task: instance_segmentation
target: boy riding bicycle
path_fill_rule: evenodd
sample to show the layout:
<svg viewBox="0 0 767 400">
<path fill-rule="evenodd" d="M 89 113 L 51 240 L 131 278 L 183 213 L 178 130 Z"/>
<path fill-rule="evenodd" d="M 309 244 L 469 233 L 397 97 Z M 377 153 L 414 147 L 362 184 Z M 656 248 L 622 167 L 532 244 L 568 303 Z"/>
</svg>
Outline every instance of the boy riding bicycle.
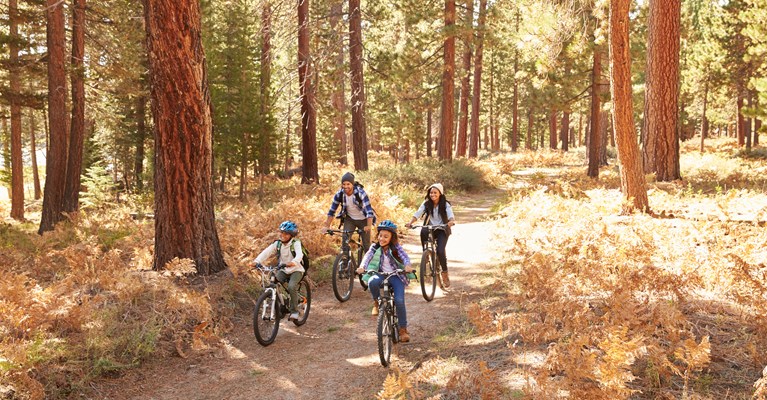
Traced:
<svg viewBox="0 0 767 400">
<path fill-rule="evenodd" d="M 301 242 L 296 236 L 298 233 L 298 227 L 293 221 L 283 221 L 279 227 L 279 240 L 275 241 L 260 253 L 254 261 L 256 265 L 260 265 L 271 257 L 276 254 L 278 263 L 286 266 L 284 269 L 278 271 L 276 275 L 277 280 L 283 283 L 288 282 L 288 292 L 290 296 L 290 300 L 289 309 L 290 313 L 289 320 L 296 320 L 300 317 L 297 309 L 298 295 L 297 288 L 305 272 L 303 265 L 303 257 L 304 253 Z"/>
</svg>

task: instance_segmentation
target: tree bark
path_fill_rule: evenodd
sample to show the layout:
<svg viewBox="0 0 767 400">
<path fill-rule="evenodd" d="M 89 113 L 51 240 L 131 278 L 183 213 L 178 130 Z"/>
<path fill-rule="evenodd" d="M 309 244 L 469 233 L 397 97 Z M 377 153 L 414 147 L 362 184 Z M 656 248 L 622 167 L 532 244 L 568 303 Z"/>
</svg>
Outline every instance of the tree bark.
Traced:
<svg viewBox="0 0 767 400">
<path fill-rule="evenodd" d="M 568 140 L 569 136 L 570 114 L 568 111 L 563 111 L 562 121 L 562 125 L 560 129 L 560 140 L 562 144 L 561 149 L 566 152 L 569 150 L 569 145 Z"/>
<path fill-rule="evenodd" d="M 220 271 L 226 268 L 218 237 L 215 222 L 212 180 L 212 124 L 210 96 L 201 37 L 201 19 L 199 2 L 194 0 L 145 0 L 145 12 L 152 105 L 155 134 L 155 243 L 154 270 L 162 270 L 169 261 L 176 257 L 193 259 L 199 274 L 207 275 Z"/>
<path fill-rule="evenodd" d="M 738 90 L 737 97 L 737 124 L 736 129 L 738 145 L 743 147 L 745 144 L 745 133 L 744 135 L 745 121 L 743 113 L 742 115 L 742 110 L 744 103 L 744 97 L 742 91 L 744 90 Z"/>
<path fill-rule="evenodd" d="M 474 65 L 472 106 L 471 129 L 469 156 L 473 158 L 477 157 L 479 145 L 479 118 L 480 108 L 481 86 L 482 66 L 484 34 L 486 17 L 486 8 L 487 0 L 480 0 L 477 33 L 476 49 Z M 487 148 L 487 139 L 484 144 Z"/>
<path fill-rule="evenodd" d="M 139 95 L 136 100 L 136 115 L 137 121 L 136 150 L 134 162 L 134 171 L 136 186 L 139 191 L 142 191 L 144 187 L 143 180 L 145 151 L 146 129 L 146 108 L 147 98 L 143 95 Z"/>
<path fill-rule="evenodd" d="M 751 133 L 752 119 L 750 116 L 744 118 L 744 131 L 746 151 L 750 151 L 752 147 Z M 747 103 L 747 107 L 751 108 L 753 106 L 752 97 L 752 93 L 748 90 L 745 100 Z"/>
<path fill-rule="evenodd" d="M 261 185 L 259 189 L 259 196 L 263 196 L 263 177 L 269 173 L 272 161 L 271 154 L 274 132 L 272 118 L 271 68 L 272 64 L 271 38 L 272 26 L 272 10 L 270 1 L 264 1 L 262 5 L 261 21 L 262 19 L 261 36 L 260 75 L 260 80 L 259 85 L 261 98 L 259 102 L 262 122 L 262 128 L 260 133 L 259 166 L 259 173 L 261 177 Z"/>
<path fill-rule="evenodd" d="M 42 234 L 47 231 L 53 230 L 55 225 L 64 218 L 62 214 L 68 150 L 67 146 L 68 130 L 66 100 L 65 37 L 63 1 L 55 0 L 47 0 L 46 14 L 47 20 L 48 76 L 48 101 L 50 137 L 46 153 L 46 174 L 41 221 L 38 233 Z"/>
<path fill-rule="evenodd" d="M 466 0 L 466 6 L 467 8 L 465 25 L 466 33 L 464 37 L 463 68 L 464 75 L 461 79 L 461 90 L 459 110 L 460 118 L 459 117 L 458 137 L 456 145 L 456 157 L 465 157 L 467 150 L 468 111 L 468 100 L 470 96 L 471 61 L 472 57 L 473 33 L 473 24 L 474 0 Z"/>
<path fill-rule="evenodd" d="M 649 212 L 649 206 L 644 175 L 642 173 L 641 163 L 633 120 L 633 108 L 630 65 L 629 40 L 629 21 L 628 16 L 630 0 L 611 0 L 609 16 L 610 77 L 612 97 L 614 103 L 613 120 L 618 150 L 618 159 L 620 166 L 621 189 L 624 199 L 622 209 L 624 213 L 629 213 L 635 210 L 642 212 Z"/>
<path fill-rule="evenodd" d="M 368 160 L 367 153 L 368 147 L 365 120 L 365 104 L 366 100 L 365 95 L 362 56 L 362 36 L 361 32 L 362 26 L 361 19 L 360 0 L 349 0 L 349 50 L 350 56 L 352 119 L 352 141 L 354 153 L 355 169 L 362 171 L 368 170 Z"/>
<path fill-rule="evenodd" d="M 590 124 L 588 135 L 588 170 L 587 175 L 592 178 L 598 178 L 599 174 L 599 145 L 602 141 L 600 137 L 600 116 L 601 104 L 600 100 L 601 70 L 602 68 L 601 53 L 599 48 L 595 47 L 593 57 L 591 84 L 591 95 Z"/>
<path fill-rule="evenodd" d="M 551 109 L 549 116 L 549 141 L 550 149 L 557 150 L 557 114 L 556 110 Z"/>
<path fill-rule="evenodd" d="M 10 106 L 11 116 L 10 120 L 11 134 L 11 211 L 10 216 L 17 220 L 24 220 L 24 188 L 22 147 L 21 107 L 18 101 L 18 97 L 20 93 L 21 85 L 19 73 L 19 52 L 18 15 L 17 0 L 9 0 L 9 15 L 10 35 L 9 48 L 10 52 L 9 61 L 9 70 L 10 90 L 12 94 L 10 97 Z"/>
<path fill-rule="evenodd" d="M 334 84 L 334 90 L 331 96 L 331 102 L 335 112 L 333 120 L 334 126 L 334 130 L 333 134 L 337 155 L 336 160 L 342 165 L 348 165 L 346 134 L 346 125 L 345 121 L 346 115 L 345 88 L 344 57 L 343 35 L 341 32 L 341 23 L 343 0 L 340 0 L 335 2 L 331 8 L 330 22 L 330 26 L 332 33 L 336 39 L 336 43 L 334 49 L 335 53 L 335 69 L 332 76 Z"/>
<path fill-rule="evenodd" d="M 298 70 L 300 89 L 302 123 L 301 127 L 302 135 L 302 164 L 303 172 L 302 183 L 308 183 L 319 184 L 319 180 L 317 160 L 316 131 L 316 110 L 314 96 L 314 90 L 311 77 L 312 77 L 310 54 L 309 9 L 309 0 L 299 0 L 298 5 Z"/>
<path fill-rule="evenodd" d="M 36 137 L 37 122 L 35 118 L 34 110 L 30 110 L 29 116 L 30 136 L 30 156 L 32 167 L 34 191 L 34 196 L 35 200 L 39 200 L 42 196 L 42 192 L 41 187 L 39 173 L 37 160 Z"/>
<path fill-rule="evenodd" d="M 445 0 L 444 20 L 446 36 L 444 44 L 443 57 L 444 62 L 442 80 L 442 102 L 439 137 L 438 156 L 440 160 L 452 161 L 452 145 L 454 118 L 454 85 L 455 63 L 455 37 L 453 31 L 456 18 L 456 11 L 455 0 Z"/>
<path fill-rule="evenodd" d="M 703 96 L 704 97 L 703 102 L 702 112 L 701 121 L 702 119 L 701 130 L 700 151 L 702 154 L 705 150 L 704 143 L 709 134 L 709 122 L 707 116 L 708 95 L 709 89 L 709 82 L 708 73 L 707 73 L 705 78 Z M 708 68 L 705 70 L 708 72 Z"/>
<path fill-rule="evenodd" d="M 427 110 L 427 117 L 426 140 L 426 154 L 428 158 L 432 158 L 432 116 L 433 112 L 431 106 Z"/>
<path fill-rule="evenodd" d="M 679 65 L 681 10 L 681 0 L 650 0 L 649 5 L 648 30 L 647 71 L 644 120 L 644 173 L 655 172 L 657 181 L 671 181 L 681 178 L 679 167 L 678 103 L 679 93 Z"/>
<path fill-rule="evenodd" d="M 527 150 L 532 150 L 532 139 L 534 134 L 533 130 L 534 118 L 534 111 L 532 107 L 529 107 L 527 115 L 527 131 L 525 139 L 525 146 Z"/>
<path fill-rule="evenodd" d="M 84 31 L 86 4 L 86 0 L 74 0 L 72 25 L 72 49 L 71 60 L 72 70 L 71 74 L 72 90 L 72 106 L 71 125 L 67 163 L 67 168 L 63 209 L 67 212 L 74 212 L 79 210 L 79 197 L 82 167 L 85 120 L 84 61 Z"/>
</svg>

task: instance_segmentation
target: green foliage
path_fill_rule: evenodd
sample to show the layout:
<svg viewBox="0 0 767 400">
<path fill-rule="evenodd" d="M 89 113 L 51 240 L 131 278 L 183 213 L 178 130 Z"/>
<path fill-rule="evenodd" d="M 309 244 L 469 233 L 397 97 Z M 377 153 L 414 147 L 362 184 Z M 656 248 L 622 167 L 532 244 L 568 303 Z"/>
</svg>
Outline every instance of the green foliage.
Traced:
<svg viewBox="0 0 767 400">
<path fill-rule="evenodd" d="M 484 188 L 488 185 L 481 170 L 469 161 L 465 159 L 459 159 L 449 163 L 443 163 L 433 159 L 423 159 L 407 164 L 375 168 L 369 172 L 367 179 L 375 179 L 386 180 L 398 184 L 404 184 L 416 189 L 424 189 L 436 182 L 443 183 L 449 199 L 451 193 L 458 191 L 476 191 Z"/>
<path fill-rule="evenodd" d="M 81 194 L 80 198 L 83 210 L 92 209 L 100 209 L 113 204 L 113 183 L 112 178 L 104 166 L 100 163 L 96 163 L 90 167 L 82 178 L 81 182 L 85 189 Z"/>
</svg>

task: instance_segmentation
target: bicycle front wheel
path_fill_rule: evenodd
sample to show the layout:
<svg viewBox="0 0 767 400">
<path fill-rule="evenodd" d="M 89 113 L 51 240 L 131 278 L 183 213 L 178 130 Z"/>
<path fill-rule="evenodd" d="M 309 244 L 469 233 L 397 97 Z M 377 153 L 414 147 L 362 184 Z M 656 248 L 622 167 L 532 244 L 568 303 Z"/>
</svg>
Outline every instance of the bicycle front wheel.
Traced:
<svg viewBox="0 0 767 400">
<path fill-rule="evenodd" d="M 352 291 L 354 280 L 353 261 L 350 259 L 345 259 L 340 253 L 336 258 L 333 265 L 332 286 L 334 294 L 338 301 L 343 302 L 349 300 Z"/>
<path fill-rule="evenodd" d="M 280 318 L 281 318 L 279 307 L 275 302 L 272 296 L 273 290 L 267 289 L 258 299 L 255 306 L 253 321 L 254 333 L 258 342 L 263 346 L 267 346 L 273 343 L 276 337 L 279 327 Z"/>
<path fill-rule="evenodd" d="M 381 363 L 384 367 L 388 367 L 390 365 L 390 361 L 393 345 L 393 328 L 391 324 L 391 317 L 388 315 L 394 311 L 390 309 L 389 303 L 383 302 L 378 318 L 377 333 L 379 355 Z"/>
<path fill-rule="evenodd" d="M 432 260 L 434 259 L 431 251 L 428 250 L 423 252 L 420 267 L 420 284 L 423 296 L 426 301 L 432 301 L 435 293 L 437 281 L 437 275 Z"/>
<path fill-rule="evenodd" d="M 298 290 L 298 294 L 299 298 L 297 307 L 299 315 L 298 319 L 292 321 L 296 326 L 300 326 L 306 323 L 310 311 L 311 305 L 311 287 L 309 283 L 306 279 L 302 279 L 299 283 Z"/>
</svg>

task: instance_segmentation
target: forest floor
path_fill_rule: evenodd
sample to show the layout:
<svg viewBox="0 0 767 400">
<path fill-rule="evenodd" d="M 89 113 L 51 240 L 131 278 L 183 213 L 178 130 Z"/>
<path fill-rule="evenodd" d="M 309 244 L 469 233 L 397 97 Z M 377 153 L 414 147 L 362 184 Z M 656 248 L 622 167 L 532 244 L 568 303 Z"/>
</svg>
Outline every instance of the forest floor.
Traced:
<svg viewBox="0 0 767 400">
<path fill-rule="evenodd" d="M 462 331 L 467 331 L 466 306 L 481 297 L 484 289 L 483 279 L 502 255 L 501 249 L 493 247 L 493 221 L 488 220 L 492 207 L 503 199 L 504 191 L 495 190 L 451 198 L 458 222 L 447 245 L 448 263 L 452 286 L 443 292 L 439 287 L 432 303 L 423 299 L 418 282 L 412 282 L 407 289 L 406 300 L 411 342 L 395 345 L 391 368 L 381 367 L 377 350 L 375 328 L 376 320 L 371 314 L 372 301 L 369 292 L 365 291 L 356 283 L 350 300 L 344 303 L 336 301 L 329 281 L 313 288 L 313 300 L 308 322 L 299 328 L 283 319 L 275 343 L 264 348 L 254 339 L 251 315 L 242 315 L 220 348 L 186 358 L 176 357 L 155 360 L 118 378 L 103 380 L 94 384 L 88 397 L 98 399 L 237 399 L 254 398 L 291 399 L 372 399 L 380 392 L 388 375 L 394 371 L 414 371 L 429 359 L 478 358 L 486 351 L 475 346 L 468 346 L 460 339 Z M 408 232 L 402 238 L 414 267 L 420 262 L 420 240 L 416 230 Z M 449 375 L 431 379 L 433 385 L 445 387 Z M 439 387 L 432 387 L 432 393 L 441 391 Z"/>
</svg>

